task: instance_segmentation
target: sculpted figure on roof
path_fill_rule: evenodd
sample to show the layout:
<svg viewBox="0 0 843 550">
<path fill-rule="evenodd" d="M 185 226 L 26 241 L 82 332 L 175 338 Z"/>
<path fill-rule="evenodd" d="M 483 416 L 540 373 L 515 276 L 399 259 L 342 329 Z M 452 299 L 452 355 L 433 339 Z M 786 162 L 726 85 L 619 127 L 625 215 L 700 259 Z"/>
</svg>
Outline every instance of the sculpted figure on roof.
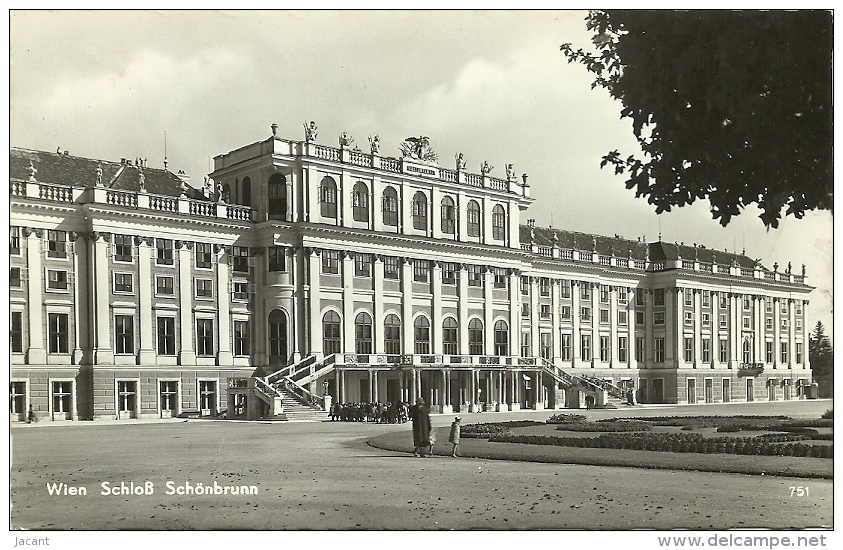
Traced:
<svg viewBox="0 0 843 550">
<path fill-rule="evenodd" d="M 309 123 L 307 122 L 304 123 L 305 136 L 305 141 L 309 143 L 314 143 L 318 134 L 318 127 L 314 121 L 310 121 Z"/>
</svg>

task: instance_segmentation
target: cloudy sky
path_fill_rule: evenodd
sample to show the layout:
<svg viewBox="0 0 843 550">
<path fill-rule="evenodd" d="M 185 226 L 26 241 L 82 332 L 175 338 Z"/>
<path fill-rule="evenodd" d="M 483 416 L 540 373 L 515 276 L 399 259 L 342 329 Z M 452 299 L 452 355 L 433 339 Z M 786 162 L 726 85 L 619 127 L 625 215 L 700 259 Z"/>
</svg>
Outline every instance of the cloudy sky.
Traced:
<svg viewBox="0 0 843 550">
<path fill-rule="evenodd" d="M 740 250 L 770 266 L 792 262 L 796 273 L 806 263 L 809 283 L 817 288 L 811 295 L 810 326 L 821 320 L 832 333 L 832 215 L 810 212 L 803 220 L 785 219 L 778 229 L 766 231 L 755 209 L 748 209 L 725 229 L 711 219 L 706 201 L 658 217 L 646 202 L 625 189 L 622 178 L 599 166 L 602 154 L 616 148 L 624 154 L 636 151 L 629 124 L 619 118 L 620 107 L 602 90 L 591 90 L 591 75 L 580 65 L 568 65 L 558 46 L 564 42 L 590 47 L 583 12 L 522 11 L 394 12 L 164 12 L 142 11 L 99 12 L 15 11 L 10 18 L 10 145 L 53 152 L 59 146 L 75 155 L 107 159 L 146 157 L 151 166 L 162 167 L 165 131 L 170 170 L 184 169 L 198 183 L 209 171 L 210 157 L 270 136 L 270 124 L 277 123 L 279 136 L 302 140 L 305 119 L 319 123 L 319 143 L 336 145 L 338 135 L 345 130 L 366 150 L 369 135 L 380 134 L 383 155 L 398 156 L 398 145 L 406 136 L 427 135 L 443 166 L 452 167 L 455 152 L 463 152 L 473 172 L 486 160 L 495 167 L 492 174 L 503 178 L 505 163 L 528 175 L 532 193 L 538 199 L 523 218 L 535 218 L 538 225 L 602 234 L 655 240 L 660 228 L 665 241 L 705 244 L 709 248 Z"/>
</svg>

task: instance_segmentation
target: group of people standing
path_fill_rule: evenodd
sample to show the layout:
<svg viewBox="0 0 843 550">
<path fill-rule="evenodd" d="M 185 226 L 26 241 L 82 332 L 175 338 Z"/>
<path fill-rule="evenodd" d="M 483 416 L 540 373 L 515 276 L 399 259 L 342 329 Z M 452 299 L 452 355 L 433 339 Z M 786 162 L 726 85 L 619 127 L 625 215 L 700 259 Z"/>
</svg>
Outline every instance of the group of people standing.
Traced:
<svg viewBox="0 0 843 550">
<path fill-rule="evenodd" d="M 419 398 L 414 406 L 409 409 L 409 416 L 413 424 L 413 434 L 414 456 L 419 457 L 426 457 L 433 453 L 433 446 L 435 442 L 435 437 L 431 427 L 430 411 L 423 398 Z M 453 444 L 451 456 L 456 458 L 460 437 L 460 417 L 456 417 L 452 423 L 449 435 L 449 442 Z"/>
<path fill-rule="evenodd" d="M 329 414 L 331 421 L 362 422 L 393 423 L 404 423 L 409 419 L 410 404 L 403 402 L 390 402 L 386 403 L 376 402 L 354 402 L 352 403 L 336 403 L 332 405 Z"/>
</svg>

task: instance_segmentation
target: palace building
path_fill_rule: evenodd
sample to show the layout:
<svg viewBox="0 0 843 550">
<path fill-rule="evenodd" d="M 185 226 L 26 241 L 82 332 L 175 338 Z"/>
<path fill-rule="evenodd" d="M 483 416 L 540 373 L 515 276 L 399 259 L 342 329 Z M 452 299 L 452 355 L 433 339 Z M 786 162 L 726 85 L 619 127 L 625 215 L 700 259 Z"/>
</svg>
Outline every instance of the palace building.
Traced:
<svg viewBox="0 0 843 550">
<path fill-rule="evenodd" d="M 427 400 L 433 412 L 575 408 L 633 397 L 640 403 L 702 403 L 799 399 L 812 379 L 807 354 L 809 287 L 803 271 L 765 267 L 747 256 L 695 246 L 609 237 L 538 226 L 521 218 L 532 202 L 526 175 L 517 177 L 509 164 L 504 179 L 493 177 L 487 163 L 478 174 L 467 171 L 460 154 L 453 169 L 440 167 L 426 137 L 405 140 L 400 158 L 382 157 L 377 136 L 365 153 L 344 133 L 337 148 L 316 143 L 316 124 L 310 123 L 301 142 L 272 136 L 216 157 L 206 184 L 194 188 L 185 174 L 149 167 L 145 159 L 109 161 L 14 148 L 10 152 L 10 419 L 23 421 L 29 408 L 42 420 L 111 419 L 198 415 L 253 419 L 278 416 L 303 406 L 318 410 L 336 402 Z"/>
</svg>

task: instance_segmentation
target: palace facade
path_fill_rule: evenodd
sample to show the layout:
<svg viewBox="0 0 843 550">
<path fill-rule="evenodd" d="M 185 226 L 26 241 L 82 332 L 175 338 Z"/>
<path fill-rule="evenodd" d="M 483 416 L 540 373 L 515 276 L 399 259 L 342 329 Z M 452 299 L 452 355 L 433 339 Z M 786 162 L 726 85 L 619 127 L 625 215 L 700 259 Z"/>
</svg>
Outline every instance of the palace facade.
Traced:
<svg viewBox="0 0 843 550">
<path fill-rule="evenodd" d="M 460 155 L 454 170 L 440 167 L 425 138 L 404 142 L 402 158 L 381 157 L 377 140 L 363 153 L 344 134 L 338 148 L 316 144 L 314 124 L 301 142 L 275 136 L 215 157 L 211 177 L 197 190 L 184 174 L 149 167 L 144 159 L 107 161 L 16 148 L 10 151 L 10 411 L 12 420 L 23 420 L 30 407 L 37 417 L 54 420 L 202 415 L 253 418 L 277 416 L 295 400 L 318 409 L 333 402 L 410 401 L 423 395 L 434 412 L 581 407 L 634 396 L 642 404 L 799 399 L 812 379 L 807 357 L 809 293 L 804 271 L 769 269 L 744 255 L 693 246 L 592 235 L 522 223 L 522 214 L 533 202 L 525 176 L 492 177 L 486 164 L 478 174 L 466 171 Z"/>
</svg>

